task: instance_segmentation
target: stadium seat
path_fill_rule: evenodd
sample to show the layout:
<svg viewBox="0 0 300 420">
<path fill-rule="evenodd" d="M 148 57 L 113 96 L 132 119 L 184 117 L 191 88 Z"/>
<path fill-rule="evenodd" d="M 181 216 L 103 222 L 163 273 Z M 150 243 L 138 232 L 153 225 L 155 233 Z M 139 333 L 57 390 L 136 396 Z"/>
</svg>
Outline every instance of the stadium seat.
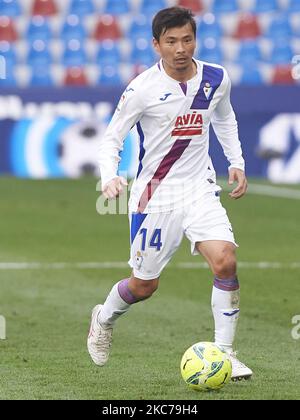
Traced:
<svg viewBox="0 0 300 420">
<path fill-rule="evenodd" d="M 79 67 L 83 66 L 87 63 L 88 59 L 85 51 L 80 41 L 75 39 L 72 39 L 66 44 L 62 59 L 62 64 L 66 67 Z"/>
<path fill-rule="evenodd" d="M 140 64 L 145 65 L 148 67 L 152 66 L 155 62 L 155 56 L 152 45 L 148 38 L 141 38 L 136 40 L 133 44 L 130 59 L 131 63 L 136 65 Z"/>
<path fill-rule="evenodd" d="M 273 64 L 277 65 L 282 64 L 286 64 L 291 63 L 293 56 L 293 51 L 289 43 L 289 41 L 284 41 L 284 40 L 281 42 L 275 43 L 271 52 L 270 62 Z"/>
<path fill-rule="evenodd" d="M 214 13 L 227 13 L 236 12 L 238 11 L 238 7 L 237 0 L 215 0 L 213 4 L 213 8 L 212 9 Z"/>
<path fill-rule="evenodd" d="M 136 16 L 132 21 L 128 31 L 127 36 L 130 40 L 134 41 L 139 38 L 145 38 L 149 37 L 152 33 L 152 28 L 150 19 L 146 18 L 148 17 L 144 15 L 139 14 L 141 15 Z"/>
<path fill-rule="evenodd" d="M 261 72 L 257 66 L 253 65 L 246 64 L 246 65 L 242 67 L 242 72 L 240 82 L 240 84 L 245 85 L 260 85 L 264 83 Z"/>
<path fill-rule="evenodd" d="M 205 13 L 202 17 L 198 26 L 197 37 L 201 40 L 205 39 L 206 38 L 212 38 L 219 39 L 222 35 L 222 29 L 218 21 L 214 15 L 210 13 Z"/>
<path fill-rule="evenodd" d="M 259 46 L 256 41 L 250 40 L 245 40 L 240 43 L 239 51 L 237 57 L 237 62 L 242 65 L 250 65 L 251 67 L 251 64 L 256 63 L 261 60 L 261 52 Z"/>
<path fill-rule="evenodd" d="M 119 39 L 123 36 L 122 35 L 120 27 L 116 18 L 110 15 L 104 15 L 99 17 L 98 22 L 97 22 L 94 34 L 94 38 L 99 41 L 102 41 L 106 39 L 110 39 L 115 40 Z"/>
<path fill-rule="evenodd" d="M 26 35 L 29 42 L 33 42 L 35 40 L 40 39 L 45 41 L 45 42 L 50 40 L 52 36 L 51 30 L 48 22 L 47 17 L 36 15 L 37 16 L 33 16 L 28 26 Z"/>
<path fill-rule="evenodd" d="M 144 14 L 147 16 L 152 16 L 158 12 L 158 11 L 167 7 L 168 7 L 166 0 L 150 0 L 152 1 L 146 0 L 142 0 L 142 1 L 140 9 L 140 13 Z"/>
<path fill-rule="evenodd" d="M 292 69 L 291 65 L 287 64 L 289 65 L 284 65 L 276 66 L 272 77 L 272 83 L 275 84 L 282 84 L 291 85 L 296 83 L 296 82 L 292 75 Z"/>
<path fill-rule="evenodd" d="M 240 39 L 251 39 L 256 38 L 261 35 L 261 29 L 257 18 L 254 14 L 246 13 L 240 17 L 236 30 L 234 34 L 234 37 Z"/>
<path fill-rule="evenodd" d="M 112 85 L 121 84 L 122 82 L 121 76 L 119 72 L 118 67 L 114 66 L 105 66 L 100 69 L 100 76 L 98 82 L 101 85 Z"/>
<path fill-rule="evenodd" d="M 58 11 L 55 0 L 34 0 L 32 10 L 32 15 L 36 15 L 49 16 L 56 15 Z"/>
<path fill-rule="evenodd" d="M 64 85 L 69 86 L 86 86 L 89 84 L 88 79 L 86 75 L 85 70 L 83 67 L 72 67 L 66 69 L 64 77 Z"/>
<path fill-rule="evenodd" d="M 79 16 L 77 15 L 72 14 L 67 16 L 60 33 L 60 38 L 66 43 L 67 43 L 72 39 L 76 39 L 83 43 L 87 36 L 87 35 L 86 31 L 81 21 Z"/>
<path fill-rule="evenodd" d="M 111 40 L 105 40 L 107 41 L 103 41 L 99 48 L 97 55 L 97 64 L 102 65 L 100 66 L 110 65 L 115 66 L 113 65 L 118 65 L 121 60 L 121 56 L 120 51 L 118 44 L 114 42 Z"/>
<path fill-rule="evenodd" d="M 28 53 L 27 59 L 27 63 L 32 66 L 48 66 L 52 63 L 52 59 L 47 43 L 41 40 L 35 40 L 31 46 Z"/>
<path fill-rule="evenodd" d="M 17 40 L 18 39 L 18 35 L 13 20 L 6 16 L 0 16 L 0 41 L 4 41 L 13 42 Z"/>
<path fill-rule="evenodd" d="M 276 0 L 256 0 L 255 5 L 253 11 L 255 13 L 261 13 L 272 12 L 278 10 L 278 1 Z"/>
<path fill-rule="evenodd" d="M 204 6 L 202 0 L 179 0 L 178 5 L 179 6 L 184 7 L 193 11 L 194 14 L 199 14 L 204 10 Z"/>
<path fill-rule="evenodd" d="M 290 0 L 289 3 L 288 8 L 288 12 L 293 13 L 300 13 L 300 4 L 299 0 Z"/>
<path fill-rule="evenodd" d="M 95 8 L 93 0 L 71 0 L 71 3 L 69 8 L 68 13 L 72 15 L 72 14 L 80 16 L 84 16 L 95 13 Z"/>
<path fill-rule="evenodd" d="M 61 75 L 61 66 L 51 66 L 54 59 L 56 64 L 62 64 L 66 69 L 75 68 L 73 76 L 65 74 L 72 84 L 83 84 L 82 76 L 86 83 L 97 79 L 98 67 L 102 69 L 99 76 L 99 83 L 108 84 L 128 82 L 131 77 L 152 66 L 158 59 L 152 47 L 152 17 L 154 13 L 163 8 L 176 5 L 188 8 L 195 13 L 198 25 L 197 36 L 199 48 L 197 54 L 201 60 L 222 64 L 224 60 L 234 69 L 236 76 L 233 80 L 245 84 L 267 83 L 270 78 L 272 65 L 278 69 L 274 73 L 274 79 L 284 79 L 283 69 L 292 61 L 293 53 L 298 54 L 298 13 L 300 13 L 300 0 L 69 0 L 65 2 L 57 0 L 0 0 L 0 52 L 10 67 L 14 66 L 17 82 L 22 86 L 30 78 L 30 85 L 53 85 Z M 26 45 L 30 45 L 24 62 L 19 62 L 18 54 L 23 61 L 22 48 L 27 49 Z M 58 72 L 54 79 L 49 72 L 49 67 Z M 33 68 L 31 73 L 25 65 L 26 59 Z M 90 60 L 94 60 L 90 68 L 85 67 Z M 19 81 L 21 73 L 24 77 L 24 83 Z M 76 79 L 80 68 L 83 73 L 77 77 L 81 82 Z M 118 68 L 120 64 L 122 73 Z"/>
<path fill-rule="evenodd" d="M 0 0 L 0 14 L 1 16 L 16 17 L 20 15 L 21 13 L 21 9 L 20 4 L 18 0 Z"/>
<path fill-rule="evenodd" d="M 30 84 L 33 86 L 53 86 L 53 81 L 50 70 L 48 66 L 33 66 L 31 75 Z"/>
<path fill-rule="evenodd" d="M 274 42 L 278 42 L 278 40 L 283 39 L 287 39 L 292 36 L 293 31 L 290 22 L 288 18 L 285 14 L 283 15 L 280 14 L 275 18 L 271 21 L 271 23 L 267 32 L 267 36 L 273 39 Z"/>
<path fill-rule="evenodd" d="M 14 45 L 6 41 L 0 41 L 0 56 L 2 56 L 5 60 L 5 64 L 12 67 L 13 66 L 17 63 L 17 59 L 15 51 Z"/>
<path fill-rule="evenodd" d="M 120 15 L 129 13 L 131 10 L 128 0 L 121 0 L 123 1 L 117 0 L 107 0 L 105 8 L 104 13 L 112 15 Z"/>
<path fill-rule="evenodd" d="M 219 44 L 215 42 L 210 42 L 212 41 L 216 41 L 211 39 L 207 39 L 204 43 L 199 51 L 198 56 L 200 60 L 211 63 L 222 64 L 223 58 L 223 53 Z"/>
</svg>

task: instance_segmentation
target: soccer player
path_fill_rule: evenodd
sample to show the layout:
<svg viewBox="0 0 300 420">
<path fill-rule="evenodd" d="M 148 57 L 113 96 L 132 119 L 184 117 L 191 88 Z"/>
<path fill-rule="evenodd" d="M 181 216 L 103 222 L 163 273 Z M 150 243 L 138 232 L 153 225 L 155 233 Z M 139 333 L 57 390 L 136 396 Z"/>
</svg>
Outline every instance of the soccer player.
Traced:
<svg viewBox="0 0 300 420">
<path fill-rule="evenodd" d="M 130 278 L 125 278 L 114 285 L 103 305 L 98 305 L 93 309 L 88 343 L 88 350 L 94 363 L 101 366 L 107 362 L 112 339 L 112 330 L 116 320 L 134 304 L 151 296 L 158 287 L 160 275 L 185 236 L 190 240 L 192 255 L 202 254 L 208 263 L 214 276 L 212 295 L 212 308 L 215 324 L 215 343 L 222 347 L 230 356 L 233 368 L 232 380 L 252 377 L 252 371 L 237 359 L 233 344 L 239 313 L 239 283 L 236 270 L 235 241 L 231 225 L 219 198 L 220 188 L 216 183 L 215 173 L 209 154 L 209 127 L 211 122 L 229 163 L 229 184 L 237 183 L 230 194 L 233 199 L 238 199 L 245 194 L 247 187 L 244 165 L 235 116 L 230 101 L 230 81 L 226 70 L 219 65 L 199 61 L 193 58 L 196 45 L 196 24 L 191 11 L 177 6 L 159 11 L 152 23 L 154 48 L 161 58 L 159 62 L 133 80 L 123 94 L 101 144 L 100 161 L 103 195 L 110 200 L 116 198 L 127 184 L 126 180 L 117 174 L 120 153 L 125 138 L 132 127 L 136 124 L 140 139 L 139 167 L 131 190 L 129 212 L 131 239 L 131 255 L 129 263 L 133 270 Z"/>
</svg>

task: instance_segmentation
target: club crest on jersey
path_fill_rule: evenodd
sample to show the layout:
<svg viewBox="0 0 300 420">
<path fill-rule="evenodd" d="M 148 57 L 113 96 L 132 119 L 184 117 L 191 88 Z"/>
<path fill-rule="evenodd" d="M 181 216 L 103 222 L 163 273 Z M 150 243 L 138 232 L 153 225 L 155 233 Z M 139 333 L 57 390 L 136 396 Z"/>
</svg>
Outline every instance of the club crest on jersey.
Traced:
<svg viewBox="0 0 300 420">
<path fill-rule="evenodd" d="M 206 99 L 209 100 L 212 90 L 211 84 L 208 82 L 206 82 L 204 87 L 203 89 Z"/>
<path fill-rule="evenodd" d="M 179 137 L 184 136 L 188 136 L 201 135 L 202 133 L 203 123 L 203 119 L 202 114 L 201 114 L 196 111 L 194 111 L 194 112 L 180 116 L 178 116 L 175 123 L 175 127 L 172 132 L 172 136 L 175 136 Z"/>
</svg>

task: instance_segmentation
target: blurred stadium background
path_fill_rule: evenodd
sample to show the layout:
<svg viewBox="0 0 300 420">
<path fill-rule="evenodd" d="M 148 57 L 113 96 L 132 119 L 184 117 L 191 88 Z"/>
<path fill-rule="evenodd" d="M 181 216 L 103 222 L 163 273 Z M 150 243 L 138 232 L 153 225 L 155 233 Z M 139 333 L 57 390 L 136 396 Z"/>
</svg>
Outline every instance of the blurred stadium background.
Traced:
<svg viewBox="0 0 300 420">
<path fill-rule="evenodd" d="M 96 150 L 99 139 L 124 88 L 132 78 L 155 63 L 157 59 L 151 45 L 151 18 L 161 8 L 178 4 L 191 8 L 195 13 L 198 25 L 198 45 L 196 56 L 205 61 L 221 63 L 227 68 L 233 83 L 232 99 L 239 121 L 241 138 L 247 163 L 247 176 L 266 177 L 275 182 L 300 182 L 299 147 L 300 141 L 299 111 L 300 73 L 300 0 L 68 0 L 61 2 L 54 0 L 0 0 L 0 127 L 2 134 L 0 145 L 0 173 L 33 178 L 64 177 L 77 177 L 84 173 L 97 173 Z M 131 176 L 135 173 L 138 140 L 134 131 L 126 140 L 121 170 L 127 170 Z M 212 146 L 217 172 L 226 174 L 226 165 L 218 146 L 213 140 Z"/>
<path fill-rule="evenodd" d="M 0 313 L 6 320 L 6 340 L 1 340 L 5 331 L 0 332 L 0 399 L 299 399 L 299 340 L 291 336 L 292 318 L 299 313 L 300 181 L 300 0 L 0 0 L 0 290 Z M 126 85 L 132 78 L 158 60 L 151 49 L 151 17 L 160 8 L 177 4 L 193 8 L 198 24 L 198 58 L 223 64 L 227 69 L 233 82 L 232 102 L 235 109 L 250 182 L 249 194 L 243 200 L 233 201 L 224 192 L 222 199 L 232 221 L 239 244 L 239 276 L 242 289 L 242 314 L 237 340 L 241 359 L 256 373 L 252 382 L 227 385 L 221 393 L 199 394 L 191 393 L 180 379 L 179 362 L 184 350 L 196 341 L 212 340 L 212 320 L 209 302 L 212 278 L 203 261 L 190 257 L 188 243 L 182 246 L 164 273 L 158 293 L 150 300 L 137 305 L 116 327 L 111 361 L 100 371 L 91 364 L 85 344 L 91 307 L 104 300 L 114 283 L 130 273 L 127 264 L 129 251 L 127 215 L 101 217 L 96 211 L 97 150 L 105 128 Z M 139 139 L 134 129 L 126 139 L 119 171 L 135 174 Z M 218 175 L 227 175 L 227 163 L 212 132 L 211 152 Z M 277 183 L 296 184 L 287 187 Z"/>
</svg>

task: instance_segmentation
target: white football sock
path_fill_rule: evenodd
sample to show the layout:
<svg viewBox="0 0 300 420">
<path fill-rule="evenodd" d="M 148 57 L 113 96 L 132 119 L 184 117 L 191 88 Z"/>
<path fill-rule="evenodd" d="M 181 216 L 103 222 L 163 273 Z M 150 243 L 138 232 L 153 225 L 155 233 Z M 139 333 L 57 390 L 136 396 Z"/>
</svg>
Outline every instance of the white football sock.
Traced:
<svg viewBox="0 0 300 420">
<path fill-rule="evenodd" d="M 130 306 L 135 303 L 141 300 L 135 297 L 128 288 L 129 278 L 120 281 L 114 285 L 110 292 L 105 301 L 98 317 L 98 322 L 106 326 L 113 326 L 118 318 L 129 310 Z"/>
<path fill-rule="evenodd" d="M 211 304 L 215 323 L 215 343 L 220 346 L 224 348 L 224 350 L 231 352 L 235 336 L 239 315 L 239 309 L 240 297 L 239 288 L 235 290 L 222 290 L 214 286 L 213 287 Z"/>
</svg>

